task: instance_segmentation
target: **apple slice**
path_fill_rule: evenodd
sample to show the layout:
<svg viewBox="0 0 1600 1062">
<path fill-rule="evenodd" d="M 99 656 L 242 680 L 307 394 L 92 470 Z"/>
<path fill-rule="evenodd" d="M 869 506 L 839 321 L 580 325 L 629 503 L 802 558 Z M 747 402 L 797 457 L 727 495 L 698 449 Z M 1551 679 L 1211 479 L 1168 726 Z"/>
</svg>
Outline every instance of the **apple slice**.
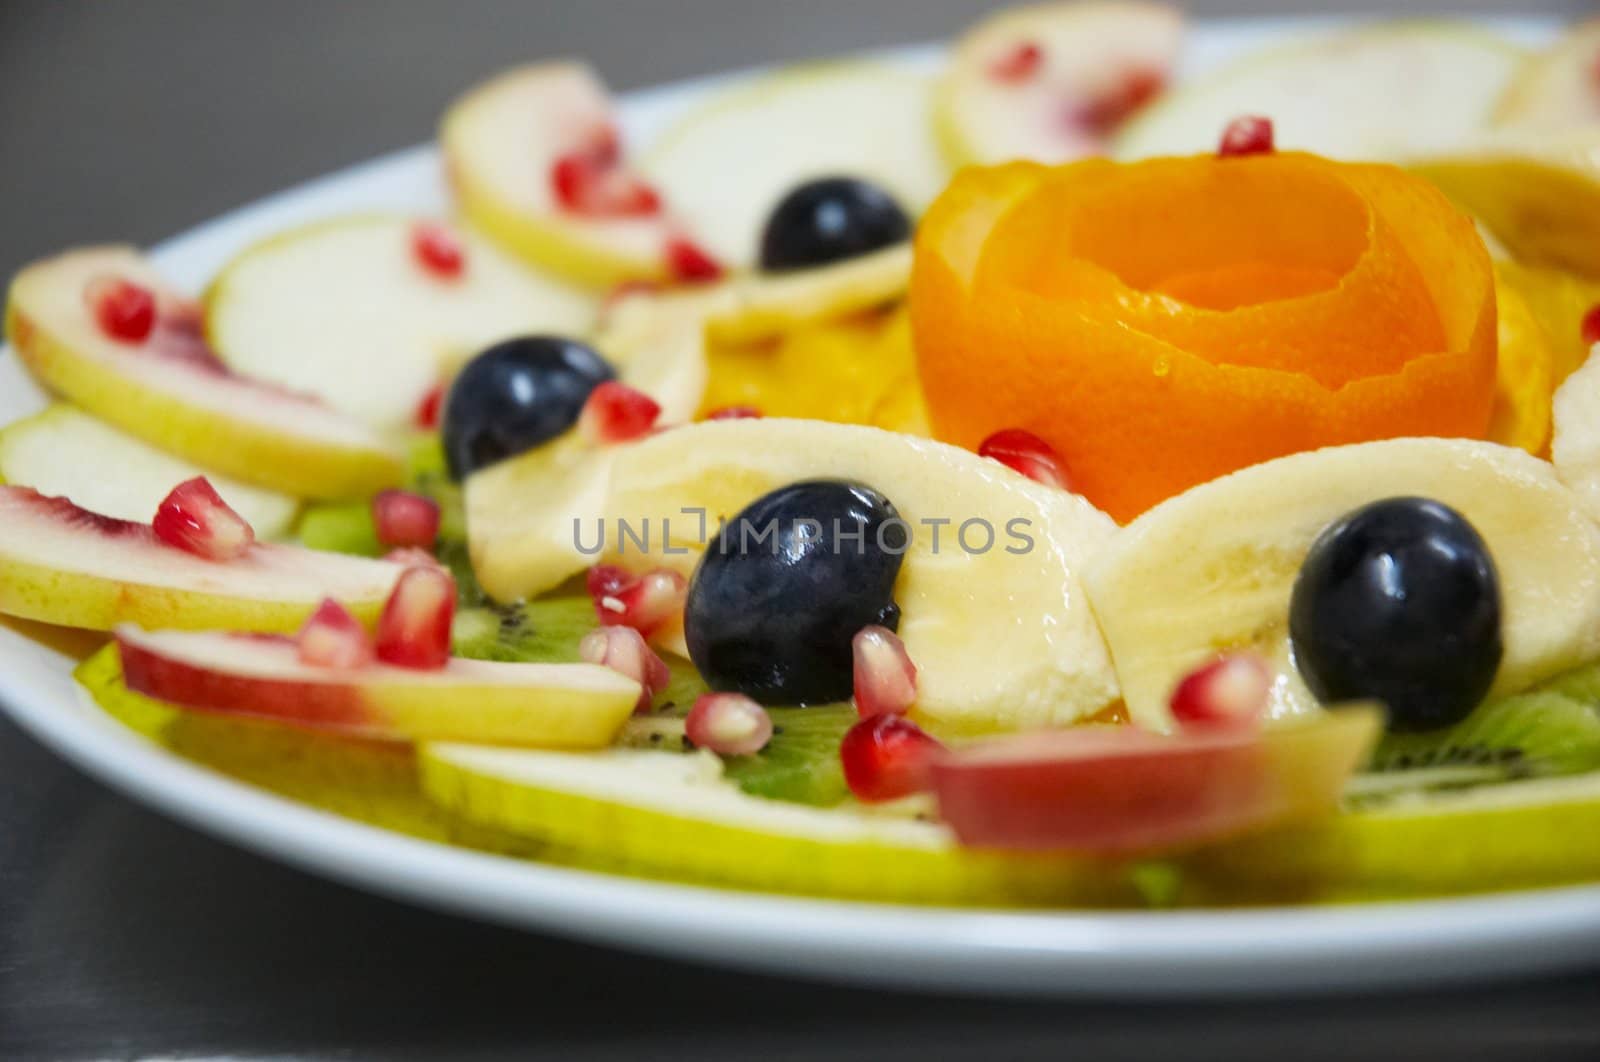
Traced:
<svg viewBox="0 0 1600 1062">
<path fill-rule="evenodd" d="M 0 480 L 13 485 L 31 487 L 44 494 L 65 497 L 91 512 L 125 520 L 148 522 L 169 492 L 178 484 L 207 473 L 204 469 L 162 452 L 66 403 L 60 403 L 0 430 Z M 299 507 L 296 499 L 213 475 L 207 476 L 226 502 L 264 538 L 282 537 L 290 531 Z"/>
<path fill-rule="evenodd" d="M 447 172 L 465 217 L 502 246 L 531 263 L 585 285 L 607 287 L 630 280 L 666 281 L 675 278 L 671 249 L 681 238 L 680 227 L 656 202 L 654 210 L 636 177 L 621 163 L 614 112 L 603 85 L 587 66 L 574 62 L 550 62 L 510 70 L 477 87 L 453 104 L 443 118 L 440 136 Z M 566 172 L 601 189 L 619 184 L 635 190 L 611 205 L 590 203 L 587 195 L 562 194 Z"/>
<path fill-rule="evenodd" d="M 281 545 L 255 544 L 238 560 L 216 563 L 158 541 L 149 524 L 114 519 L 84 510 L 63 498 L 50 498 L 26 487 L 0 486 L 0 613 L 65 626 L 107 631 L 122 622 L 187 629 L 222 628 L 281 632 L 295 630 L 325 597 L 340 600 L 367 623 L 375 620 L 402 569 L 399 565 Z"/>
<path fill-rule="evenodd" d="M 1215 152 L 1227 123 L 1244 114 L 1272 118 L 1278 149 L 1302 149 L 1337 158 L 1371 160 L 1407 156 L 1447 147 L 1487 126 L 1502 94 L 1520 69 L 1525 56 L 1519 49 L 1469 24 L 1439 21 L 1383 24 L 1315 38 L 1248 57 L 1171 93 L 1126 126 L 1113 142 L 1113 154 L 1123 159 Z"/>
<path fill-rule="evenodd" d="M 942 146 L 952 165 L 993 164 L 1021 158 L 1056 164 L 1104 152 L 1109 136 L 1163 90 L 1178 55 L 1183 33 L 1183 13 L 1163 3 L 1069 1 L 1005 10 L 972 27 L 958 42 L 939 87 L 937 125 Z"/>
<path fill-rule="evenodd" d="M 452 659 L 441 669 L 421 670 L 377 664 L 347 669 L 302 664 L 293 639 L 203 631 L 148 631 L 122 624 L 115 630 L 126 684 L 130 690 L 182 707 L 266 719 L 349 735 L 402 741 L 445 740 L 555 748 L 593 748 L 608 745 L 632 713 L 639 696 L 639 685 L 609 669 L 589 664 L 528 664 Z"/>
<path fill-rule="evenodd" d="M 424 792 L 462 821 L 538 840 L 574 854 L 581 863 L 636 874 L 641 872 L 740 887 L 889 901 L 1095 905 L 1137 903 L 1137 895 L 1122 869 L 1075 858 L 981 852 L 961 849 L 945 826 L 851 805 L 821 808 L 747 795 L 728 780 L 721 759 L 704 749 L 692 754 L 636 749 L 614 749 L 585 754 L 528 751 L 437 743 L 420 748 L 419 767 Z"/>
<path fill-rule="evenodd" d="M 1334 811 L 1348 777 L 1365 762 L 1383 729 L 1383 712 L 1374 706 L 1356 706 L 1265 727 L 1236 723 L 1192 727 L 1172 737 L 1129 726 L 1095 727 L 1020 735 L 976 745 L 934 760 L 930 771 L 940 816 L 966 845 L 987 848 L 1128 854 L 1190 847 Z"/>
<path fill-rule="evenodd" d="M 644 169 L 716 260 L 744 270 L 755 265 L 761 234 L 772 211 L 785 194 L 811 178 L 844 174 L 870 180 L 890 192 L 913 218 L 941 191 L 949 175 L 932 135 L 931 86 L 925 75 L 875 63 L 846 62 L 808 65 L 785 71 L 713 98 L 680 121 L 645 157 Z"/>
<path fill-rule="evenodd" d="M 161 279 L 136 251 L 127 247 L 99 247 L 73 251 L 27 266 L 12 282 L 6 313 L 6 331 L 24 365 L 44 385 L 94 415 L 156 447 L 243 482 L 302 497 L 331 498 L 362 496 L 398 483 L 403 475 L 402 457 L 371 429 L 311 399 L 237 376 L 224 369 L 200 339 L 191 303 Z M 146 319 L 136 339 L 118 338 L 97 318 L 96 292 L 119 281 L 154 299 L 155 322 Z"/>
<path fill-rule="evenodd" d="M 1503 96 L 1495 116 L 1500 125 L 1546 132 L 1558 131 L 1575 126 L 1600 123 L 1600 18 L 1587 20 L 1572 27 L 1547 51 L 1530 59 Z"/>
<path fill-rule="evenodd" d="M 206 330 L 220 358 L 238 372 L 320 398 L 333 407 L 384 430 L 411 428 L 423 397 L 478 352 L 496 341 L 527 333 L 585 334 L 594 326 L 594 298 L 553 279 L 529 271 L 483 238 L 432 222 L 396 216 L 358 216 L 320 222 L 261 241 L 231 260 L 207 290 Z M 445 240 L 454 256 L 446 260 L 428 256 L 429 239 Z"/>
</svg>

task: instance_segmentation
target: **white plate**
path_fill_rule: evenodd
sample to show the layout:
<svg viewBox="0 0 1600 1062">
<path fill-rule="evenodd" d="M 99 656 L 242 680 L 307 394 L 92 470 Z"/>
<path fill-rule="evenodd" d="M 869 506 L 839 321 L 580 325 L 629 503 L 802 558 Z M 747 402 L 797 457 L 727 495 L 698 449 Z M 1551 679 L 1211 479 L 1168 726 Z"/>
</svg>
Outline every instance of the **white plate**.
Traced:
<svg viewBox="0 0 1600 1062">
<path fill-rule="evenodd" d="M 70 660 L 0 627 L 0 702 L 21 726 L 92 775 L 184 822 L 278 860 L 381 893 L 496 921 L 630 948 L 793 975 L 911 987 L 1016 994 L 1200 994 L 1338 990 L 1459 981 L 1573 967 L 1600 961 L 1600 886 L 1486 897 L 1326 909 L 1294 908 L 1218 912 L 1046 913 L 928 909 L 785 898 L 660 884 L 557 868 L 438 845 L 362 825 L 256 790 L 183 760 L 123 728 L 76 694 Z M 155 248 L 155 261 L 175 279 L 196 290 L 235 251 L 253 239 L 314 217 L 370 208 L 442 209 L 444 201 L 434 150 L 421 146 L 353 168 L 232 213 Z M 1191 71 L 1308 25 L 1253 21 L 1200 27 L 1188 58 Z M 636 94 L 626 101 L 625 124 L 634 143 L 643 143 L 721 78 Z M 0 423 L 35 409 L 42 398 L 10 357 L 0 360 Z M 1522 38 L 1547 37 L 1550 27 L 1522 20 L 1500 24 Z M 937 60 L 934 50 L 896 52 L 896 59 L 924 66 Z"/>
</svg>

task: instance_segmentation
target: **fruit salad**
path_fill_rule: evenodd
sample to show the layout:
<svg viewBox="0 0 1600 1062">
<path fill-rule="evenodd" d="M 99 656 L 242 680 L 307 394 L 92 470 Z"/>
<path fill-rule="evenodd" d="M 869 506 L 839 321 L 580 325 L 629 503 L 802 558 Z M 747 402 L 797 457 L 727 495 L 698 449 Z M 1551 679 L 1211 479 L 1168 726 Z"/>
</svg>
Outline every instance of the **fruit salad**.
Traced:
<svg viewBox="0 0 1600 1062">
<path fill-rule="evenodd" d="M 1062 907 L 1225 905 L 1418 897 L 1600 880 L 1600 561 L 1600 24 L 1579 25 L 1534 51 L 1466 23 L 1384 24 L 1317 33 L 1192 78 L 1182 16 L 1164 4 L 1083 0 L 1004 11 L 969 29 L 930 69 L 871 59 L 808 65 L 716 93 L 648 146 L 629 142 L 604 83 L 581 61 L 544 61 L 497 75 L 448 105 L 438 137 L 450 214 L 329 217 L 238 249 L 198 296 L 172 284 L 130 246 L 79 247 L 25 267 L 10 283 L 5 320 L 11 351 L 52 403 L 0 430 L 0 614 L 54 645 L 61 627 L 88 632 L 76 679 L 100 710 L 153 742 L 239 780 L 366 823 L 447 844 L 607 873 L 876 901 Z"/>
</svg>

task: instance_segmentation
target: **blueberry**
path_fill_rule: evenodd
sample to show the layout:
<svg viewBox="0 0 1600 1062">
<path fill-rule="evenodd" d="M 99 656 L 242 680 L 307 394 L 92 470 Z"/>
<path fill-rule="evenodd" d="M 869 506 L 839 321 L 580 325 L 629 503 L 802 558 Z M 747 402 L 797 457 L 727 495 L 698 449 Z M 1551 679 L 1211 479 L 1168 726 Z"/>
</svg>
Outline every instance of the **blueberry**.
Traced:
<svg viewBox="0 0 1600 1062">
<path fill-rule="evenodd" d="M 616 375 L 610 365 L 593 349 L 575 340 L 552 336 L 526 336 L 502 341 L 481 352 L 465 367 L 452 386 L 442 416 L 442 436 L 451 476 L 459 480 L 482 468 L 531 449 L 564 433 L 575 424 L 592 389 Z"/>
<path fill-rule="evenodd" d="M 1497 570 L 1484 540 L 1462 515 L 1439 502 L 1418 498 L 1393 498 L 1359 508 L 1325 530 L 1314 543 L 1296 580 L 1290 606 L 1290 631 L 1297 665 L 1312 691 L 1324 702 L 1374 698 L 1388 706 L 1392 731 L 1417 731 L 1444 727 L 1459 721 L 1486 697 L 1502 657 L 1502 602 Z"/>
<path fill-rule="evenodd" d="M 712 689 L 741 692 L 764 704 L 807 705 L 846 701 L 852 694 L 852 638 L 862 627 L 876 623 L 895 630 L 900 614 L 892 594 L 911 532 L 888 499 L 868 485 L 838 480 L 811 480 L 785 486 L 759 498 L 725 524 L 700 561 L 688 590 L 684 628 L 690 656 Z"/>
<path fill-rule="evenodd" d="M 862 255 L 905 241 L 912 228 L 904 209 L 887 193 L 872 183 L 849 177 L 831 177 L 809 181 L 785 195 L 769 217 L 761 241 L 761 266 L 764 271 L 779 272 L 823 265 Z"/>
</svg>

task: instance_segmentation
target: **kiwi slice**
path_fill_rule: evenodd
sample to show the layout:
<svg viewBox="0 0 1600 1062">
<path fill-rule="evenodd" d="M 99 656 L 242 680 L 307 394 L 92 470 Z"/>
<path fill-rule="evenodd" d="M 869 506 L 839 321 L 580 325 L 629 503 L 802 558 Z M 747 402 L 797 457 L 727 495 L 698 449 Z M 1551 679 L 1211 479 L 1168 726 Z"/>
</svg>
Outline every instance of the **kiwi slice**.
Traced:
<svg viewBox="0 0 1600 1062">
<path fill-rule="evenodd" d="M 1445 768 L 1475 768 L 1480 782 L 1489 782 L 1580 773 L 1600 766 L 1600 667 L 1562 677 L 1544 688 L 1484 704 L 1455 726 L 1429 734 L 1387 734 L 1374 753 L 1373 767 L 1378 771 L 1399 772 Z M 1585 692 L 1584 683 L 1592 684 L 1594 688 Z"/>
<path fill-rule="evenodd" d="M 300 519 L 298 534 L 301 544 L 312 549 L 371 557 L 381 556 L 385 551 L 377 537 L 369 502 L 313 504 L 306 507 Z"/>
</svg>

